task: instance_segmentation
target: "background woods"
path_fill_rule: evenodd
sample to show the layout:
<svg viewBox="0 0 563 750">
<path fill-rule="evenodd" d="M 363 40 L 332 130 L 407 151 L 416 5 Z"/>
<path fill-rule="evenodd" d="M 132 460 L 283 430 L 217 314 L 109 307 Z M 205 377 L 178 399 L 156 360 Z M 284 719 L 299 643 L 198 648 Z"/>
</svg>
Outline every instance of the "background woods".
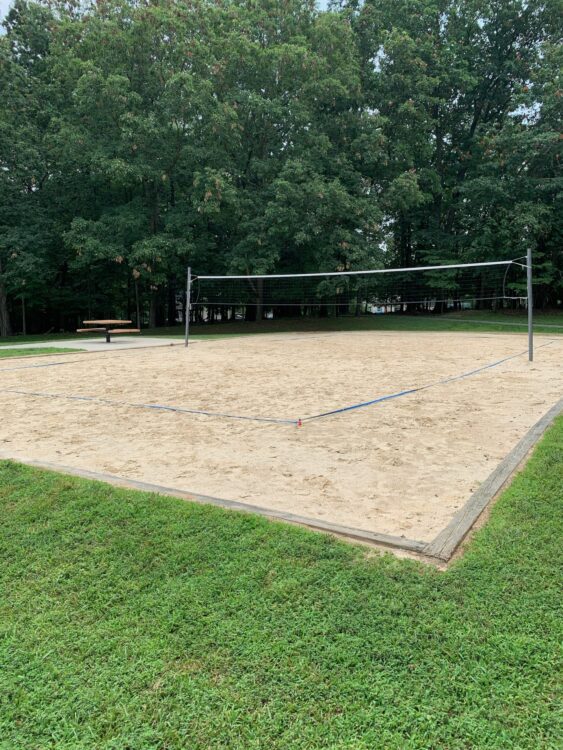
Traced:
<svg viewBox="0 0 563 750">
<path fill-rule="evenodd" d="M 341 3 L 330 12 L 318 12 L 314 2 L 294 0 L 100 1 L 79 9 L 77 2 L 16 2 L 6 18 L 0 50 L 0 332 L 72 328 L 83 317 L 125 315 L 149 325 L 174 324 L 188 262 L 200 273 L 296 272 L 512 258 L 522 255 L 530 241 L 535 251 L 537 305 L 554 308 L 563 297 L 563 254 L 561 250 L 561 17 L 556 0 L 370 0 Z"/>
</svg>

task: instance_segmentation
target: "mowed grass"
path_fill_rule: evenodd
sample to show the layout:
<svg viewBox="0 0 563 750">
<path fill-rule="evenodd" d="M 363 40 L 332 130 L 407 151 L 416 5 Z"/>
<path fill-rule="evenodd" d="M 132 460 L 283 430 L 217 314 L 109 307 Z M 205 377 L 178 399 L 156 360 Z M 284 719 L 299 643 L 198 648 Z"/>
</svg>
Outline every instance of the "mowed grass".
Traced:
<svg viewBox="0 0 563 750">
<path fill-rule="evenodd" d="M 364 315 L 360 317 L 348 316 L 325 318 L 292 318 L 254 322 L 237 321 L 221 323 L 191 325 L 191 336 L 209 338 L 234 334 L 287 333 L 321 331 L 441 331 L 518 333 L 525 335 L 527 331 L 527 318 L 524 312 L 508 312 L 466 311 L 441 315 L 423 314 L 406 314 Z M 534 326 L 535 332 L 552 335 L 563 335 L 563 311 L 547 313 L 536 312 Z M 18 343 L 60 341 L 77 338 L 74 332 L 42 335 L 14 336 L 0 339 L 0 346 L 17 346 Z M 175 326 L 143 329 L 141 335 L 149 336 L 184 337 L 184 325 Z M 88 338 L 99 338 L 99 334 L 91 334 Z"/>
<path fill-rule="evenodd" d="M 41 355 L 65 353 L 78 352 L 83 350 L 75 348 L 49 347 L 39 347 L 31 349 L 21 348 L 0 348 L 0 359 L 14 357 L 31 357 Z"/>
<path fill-rule="evenodd" d="M 370 553 L 324 535 L 254 517 L 38 470 L 8 462 L 0 462 L 0 747 L 4 750 L 178 750 L 182 749 L 277 750 L 476 750 L 560 748 L 557 710 L 561 677 L 558 647 L 562 636 L 560 587 L 563 490 L 563 418 L 559 419 L 493 511 L 489 522 L 477 534 L 465 555 L 444 573 L 423 564 Z"/>
<path fill-rule="evenodd" d="M 346 316 L 326 318 L 292 318 L 251 322 L 240 321 L 208 323 L 190 326 L 191 335 L 195 338 L 202 335 L 208 337 L 215 336 L 274 333 L 360 331 L 479 332 L 517 333 L 527 336 L 527 319 L 525 313 L 498 313 L 471 311 L 442 315 L 384 314 L 380 315 Z M 563 313 L 553 313 L 535 315 L 534 329 L 538 333 L 553 335 L 563 335 Z M 144 331 L 147 335 L 184 336 L 182 326 L 175 326 Z"/>
</svg>

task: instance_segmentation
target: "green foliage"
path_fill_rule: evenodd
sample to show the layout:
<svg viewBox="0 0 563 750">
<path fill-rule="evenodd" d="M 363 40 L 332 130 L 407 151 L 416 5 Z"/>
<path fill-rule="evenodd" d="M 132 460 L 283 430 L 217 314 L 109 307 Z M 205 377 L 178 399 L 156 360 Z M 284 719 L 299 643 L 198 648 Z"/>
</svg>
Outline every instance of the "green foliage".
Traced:
<svg viewBox="0 0 563 750">
<path fill-rule="evenodd" d="M 385 206 L 391 217 L 389 242 L 397 264 L 408 265 L 441 261 L 514 258 L 524 253 L 529 242 L 533 244 L 535 262 L 539 268 L 537 301 L 542 305 L 555 305 L 561 298 L 563 255 L 561 251 L 561 143 L 557 122 L 561 120 L 560 47 L 561 16 L 558 2 L 538 0 L 512 0 L 503 3 L 485 0 L 367 0 L 353 18 L 362 49 L 365 96 L 382 118 L 387 147 L 387 174 L 382 184 Z"/>
<path fill-rule="evenodd" d="M 561 556 L 563 464 L 563 419 L 559 419 L 514 483 L 494 507 L 489 522 L 475 537 L 465 555 L 445 573 L 391 556 L 367 555 L 364 548 L 264 519 L 36 470 L 6 462 L 0 463 L 0 579 L 3 595 L 0 601 L 0 748 L 134 748 L 138 750 L 197 748 L 348 749 L 441 750 L 555 750 L 559 745 L 558 724 Z"/>
<path fill-rule="evenodd" d="M 204 273 L 322 270 L 516 257 L 532 242 L 538 269 L 537 301 L 541 307 L 557 306 L 563 295 L 563 255 L 561 251 L 561 71 L 560 20 L 557 0 L 373 0 L 344 2 L 338 12 L 318 12 L 312 0 L 214 2 L 158 0 L 149 4 L 118 0 L 87 5 L 16 0 L 0 37 L 0 86 L 5 104 L 0 113 L 0 335 L 7 335 L 24 296 L 35 328 L 73 328 L 87 313 L 132 316 L 137 305 L 143 322 L 173 324 L 187 263 Z"/>
<path fill-rule="evenodd" d="M 226 322 L 211 327 L 205 324 L 191 326 L 192 335 L 196 338 L 219 338 L 229 335 L 246 335 L 303 331 L 437 331 L 518 333 L 525 335 L 527 327 L 527 316 L 525 311 L 511 312 L 473 311 L 440 315 L 374 315 L 321 318 L 310 317 L 298 318 L 289 317 L 251 322 L 241 320 Z M 0 337 L 0 347 L 17 347 L 21 343 L 42 343 L 46 345 L 67 339 L 76 340 L 76 333 Z M 535 332 L 555 337 L 563 334 L 563 313 L 535 314 L 534 325 Z M 141 335 L 174 337 L 183 339 L 185 330 L 183 325 L 143 329 Z"/>
</svg>

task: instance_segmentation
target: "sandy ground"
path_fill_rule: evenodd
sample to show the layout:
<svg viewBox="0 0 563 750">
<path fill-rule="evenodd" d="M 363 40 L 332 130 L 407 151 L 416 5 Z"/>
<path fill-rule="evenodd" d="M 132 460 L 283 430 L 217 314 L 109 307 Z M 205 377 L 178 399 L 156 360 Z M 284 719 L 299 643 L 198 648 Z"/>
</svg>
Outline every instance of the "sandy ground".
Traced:
<svg viewBox="0 0 563 750">
<path fill-rule="evenodd" d="M 430 541 L 525 433 L 563 394 L 563 341 L 538 336 L 534 364 L 523 355 L 472 376 L 358 410 L 295 425 L 149 410 L 126 405 L 51 398 L 28 393 L 89 396 L 121 402 L 162 404 L 250 417 L 298 419 L 463 373 L 526 350 L 526 336 L 464 333 L 348 333 L 267 335 L 195 342 L 187 349 L 174 347 L 3 361 L 0 370 L 0 454 L 58 463 L 280 510 L 357 528 Z M 61 362 L 53 367 L 29 367 Z"/>
</svg>

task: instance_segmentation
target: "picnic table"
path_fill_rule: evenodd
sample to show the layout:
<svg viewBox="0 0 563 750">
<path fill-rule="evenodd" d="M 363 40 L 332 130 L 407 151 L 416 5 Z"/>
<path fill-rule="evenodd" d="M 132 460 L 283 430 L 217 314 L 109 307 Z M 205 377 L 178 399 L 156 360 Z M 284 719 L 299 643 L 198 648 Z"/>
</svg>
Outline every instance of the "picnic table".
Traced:
<svg viewBox="0 0 563 750">
<path fill-rule="evenodd" d="M 121 334 L 140 333 L 140 329 L 136 328 L 116 328 L 113 326 L 121 326 L 131 324 L 132 320 L 118 320 L 104 319 L 102 320 L 84 320 L 83 324 L 91 327 L 77 329 L 77 333 L 96 332 L 101 332 L 105 334 L 106 339 L 106 343 L 111 343 L 111 336 Z"/>
</svg>

